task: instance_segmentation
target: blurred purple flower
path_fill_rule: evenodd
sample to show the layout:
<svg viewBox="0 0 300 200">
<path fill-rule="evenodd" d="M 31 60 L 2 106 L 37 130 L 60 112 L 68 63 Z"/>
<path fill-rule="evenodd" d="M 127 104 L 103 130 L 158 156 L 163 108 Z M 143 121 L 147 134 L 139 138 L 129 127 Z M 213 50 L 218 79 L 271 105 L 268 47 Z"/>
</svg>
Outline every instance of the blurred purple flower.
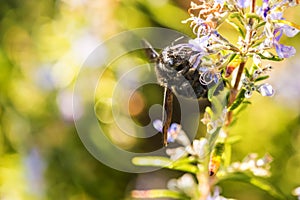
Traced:
<svg viewBox="0 0 300 200">
<path fill-rule="evenodd" d="M 215 0 L 214 2 L 218 4 L 219 4 L 223 5 L 225 2 L 225 0 Z"/>
<path fill-rule="evenodd" d="M 172 123 L 168 130 L 168 136 L 167 141 L 170 142 L 174 142 L 181 130 L 181 126 L 180 125 L 176 123 Z"/>
<path fill-rule="evenodd" d="M 153 126 L 157 131 L 162 132 L 163 126 L 162 121 L 157 119 L 158 120 L 154 120 L 153 122 Z"/>
<path fill-rule="evenodd" d="M 237 0 L 237 4 L 239 8 L 245 8 L 249 6 L 250 4 L 250 0 Z"/>
<path fill-rule="evenodd" d="M 167 137 L 167 141 L 168 143 L 172 143 L 176 141 L 180 144 L 184 146 L 186 146 L 190 145 L 190 141 L 186 134 L 182 129 L 180 124 L 174 123 L 173 122 L 169 128 L 168 127 Z M 155 120 L 154 119 L 153 126 L 157 131 L 162 132 L 163 126 L 162 121 L 160 120 Z"/>
<path fill-rule="evenodd" d="M 273 88 L 270 84 L 266 83 L 264 85 L 263 83 L 260 87 L 259 85 L 258 92 L 263 96 L 273 96 L 275 92 Z"/>
<path fill-rule="evenodd" d="M 274 46 L 275 44 L 276 51 L 279 57 L 282 58 L 288 58 L 292 56 L 296 53 L 296 49 L 294 47 L 290 46 L 282 45 L 284 44 L 275 43 Z"/>
<path fill-rule="evenodd" d="M 23 164 L 24 162 L 26 178 L 28 184 L 27 186 L 30 192 L 35 195 L 39 196 L 43 196 L 44 194 L 44 176 L 45 164 L 37 148 L 32 148 L 28 154 L 24 159 Z"/>
<path fill-rule="evenodd" d="M 272 20 L 278 20 L 283 19 L 283 12 L 286 8 L 295 6 L 299 3 L 296 2 L 296 0 L 263 0 L 263 3 L 261 7 L 258 7 L 256 13 L 259 15 L 266 21 L 269 19 Z"/>
<path fill-rule="evenodd" d="M 274 40 L 273 42 L 277 53 L 280 58 L 288 58 L 292 56 L 296 53 L 296 49 L 295 48 L 291 46 L 287 46 L 282 44 L 279 44 L 279 41 L 283 34 L 284 32 L 288 37 L 292 37 L 296 35 L 299 31 L 299 30 L 293 27 L 291 27 L 287 25 L 284 25 L 279 27 L 274 30 Z"/>
<path fill-rule="evenodd" d="M 168 143 L 171 142 L 173 143 L 177 137 L 180 131 L 181 131 L 181 127 L 180 125 L 176 123 L 172 123 L 170 127 L 168 129 L 167 136 L 168 134 L 167 139 Z M 160 120 L 155 120 L 153 123 L 153 127 L 160 132 L 162 132 L 163 126 L 162 121 Z"/>
<path fill-rule="evenodd" d="M 282 31 L 284 32 L 287 37 L 293 37 L 300 32 L 299 31 L 299 30 L 294 27 L 288 26 L 289 25 L 285 25 L 281 26 Z"/>
<path fill-rule="evenodd" d="M 222 196 L 220 196 L 220 188 L 216 186 L 214 189 L 214 190 L 213 194 L 208 196 L 206 200 L 226 200 L 228 199 Z"/>
</svg>

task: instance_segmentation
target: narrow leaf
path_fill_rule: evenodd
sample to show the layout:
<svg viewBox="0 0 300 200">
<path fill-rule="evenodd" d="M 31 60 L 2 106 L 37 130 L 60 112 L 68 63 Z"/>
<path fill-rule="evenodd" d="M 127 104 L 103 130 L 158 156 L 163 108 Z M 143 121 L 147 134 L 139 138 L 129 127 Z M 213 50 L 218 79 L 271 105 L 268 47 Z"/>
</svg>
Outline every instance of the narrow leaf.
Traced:
<svg viewBox="0 0 300 200">
<path fill-rule="evenodd" d="M 173 161 L 170 159 L 165 157 L 155 156 L 146 156 L 144 157 L 135 157 L 132 159 L 132 163 L 138 166 L 151 166 L 162 167 L 166 167 L 172 164 Z"/>
<path fill-rule="evenodd" d="M 248 183 L 262 190 L 267 192 L 270 195 L 276 198 L 277 199 L 282 199 L 282 200 L 286 199 L 286 198 L 281 191 L 276 188 L 270 183 L 264 179 L 258 177 L 254 177 L 250 175 L 241 172 L 237 172 L 235 173 L 229 174 L 222 177 L 218 177 L 220 178 L 219 181 L 220 182 L 228 180 L 233 181 L 239 181 L 243 182 Z"/>
<path fill-rule="evenodd" d="M 216 90 L 220 84 L 223 84 L 222 81 L 218 81 L 220 82 L 216 84 L 209 88 L 208 93 L 208 100 L 211 102 L 214 95 L 215 95 L 216 91 Z"/>
<path fill-rule="evenodd" d="M 185 200 L 189 199 L 187 196 L 182 193 L 175 191 L 163 189 L 154 189 L 152 190 L 134 190 L 131 192 L 131 196 L 134 198 L 144 199 L 147 198 L 164 198 L 181 199 Z"/>
<path fill-rule="evenodd" d="M 154 156 L 147 156 L 143 157 L 135 157 L 132 159 L 132 163 L 138 166 L 144 166 L 161 167 L 169 169 L 187 172 L 192 173 L 194 174 L 198 172 L 198 168 L 194 165 L 193 164 L 185 163 L 178 161 L 174 161 L 166 157 Z"/>
<path fill-rule="evenodd" d="M 245 24 L 243 20 L 243 15 L 242 17 L 241 13 L 237 12 L 235 12 L 229 15 L 231 16 L 228 16 L 232 19 L 236 18 L 241 24 L 243 27 Z"/>
<path fill-rule="evenodd" d="M 227 19 L 226 22 L 232 26 L 234 28 L 241 34 L 243 38 L 245 38 L 245 34 L 243 30 L 234 22 Z"/>
<path fill-rule="evenodd" d="M 174 160 L 174 165 L 189 164 L 193 163 L 197 163 L 198 159 L 197 158 L 193 156 L 188 156 L 190 157 L 186 157 L 176 160 L 175 162 Z"/>
<path fill-rule="evenodd" d="M 255 78 L 255 82 L 261 81 L 269 78 L 269 75 L 264 75 L 266 76 L 261 76 L 256 79 Z"/>
<path fill-rule="evenodd" d="M 256 15 L 258 14 L 252 13 L 247 13 L 245 14 L 246 18 L 253 18 L 258 20 L 259 22 L 261 20 L 260 16 Z"/>
<path fill-rule="evenodd" d="M 276 23 L 280 23 L 288 25 L 297 29 L 300 30 L 300 25 L 298 25 L 292 22 L 284 20 L 271 20 Z"/>
<path fill-rule="evenodd" d="M 187 172 L 194 174 L 196 174 L 199 170 L 197 166 L 189 164 L 183 164 L 179 165 L 174 165 L 167 168 L 180 171 Z"/>
<path fill-rule="evenodd" d="M 269 55 L 270 56 L 266 56 L 262 54 L 258 54 L 261 58 L 262 59 L 276 61 L 282 61 L 283 59 L 269 52 L 268 51 Z"/>
<path fill-rule="evenodd" d="M 242 137 L 241 135 L 236 135 L 232 136 L 229 136 L 226 140 L 226 144 L 227 144 L 231 145 L 236 143 L 240 141 Z"/>
<path fill-rule="evenodd" d="M 264 26 L 266 23 L 267 22 L 263 21 L 262 22 L 256 25 L 255 28 L 256 29 L 257 29 Z"/>
<path fill-rule="evenodd" d="M 228 60 L 228 64 L 229 63 L 238 55 L 235 53 L 233 53 Z"/>
<path fill-rule="evenodd" d="M 251 78 L 251 76 L 249 71 L 246 67 L 245 70 L 245 75 L 247 78 Z"/>
<path fill-rule="evenodd" d="M 222 128 L 218 127 L 213 133 L 209 134 L 208 135 L 208 143 L 209 151 L 212 151 L 214 146 L 215 146 L 215 143 L 219 135 L 220 129 Z"/>
<path fill-rule="evenodd" d="M 244 96 L 246 91 L 245 89 L 241 89 L 241 90 L 238 95 L 236 99 L 233 103 L 228 109 L 229 111 L 233 111 L 234 110 L 242 103 L 245 98 L 245 96 Z"/>
<path fill-rule="evenodd" d="M 230 165 L 231 161 L 231 155 L 232 153 L 231 144 L 227 142 L 225 144 L 224 160 L 224 166 L 227 167 Z M 229 139 L 228 137 L 227 141 Z"/>
</svg>

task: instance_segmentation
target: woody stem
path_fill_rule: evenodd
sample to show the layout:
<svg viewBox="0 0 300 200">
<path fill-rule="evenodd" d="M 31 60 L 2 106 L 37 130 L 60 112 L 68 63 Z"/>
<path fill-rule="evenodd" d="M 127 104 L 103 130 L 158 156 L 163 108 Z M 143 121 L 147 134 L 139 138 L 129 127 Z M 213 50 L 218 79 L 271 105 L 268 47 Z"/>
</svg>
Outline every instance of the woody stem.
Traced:
<svg viewBox="0 0 300 200">
<path fill-rule="evenodd" d="M 243 60 L 240 64 L 238 70 L 234 85 L 230 92 L 230 94 L 228 103 L 228 107 L 230 107 L 233 103 L 235 100 L 239 90 L 238 86 L 239 86 L 244 69 L 245 68 L 246 60 Z M 246 27 L 247 33 L 246 31 L 245 44 L 244 51 L 242 52 L 243 56 L 242 54 L 243 57 L 247 54 L 248 50 L 251 45 L 252 35 L 253 30 L 252 29 L 253 23 L 253 18 L 250 18 L 248 23 L 248 27 Z M 233 114 L 231 110 L 227 113 L 227 117 L 226 126 L 230 125 L 230 124 L 232 121 Z M 255 12 L 255 8 L 256 0 L 252 0 L 251 3 L 251 5 L 250 12 L 253 13 Z"/>
</svg>

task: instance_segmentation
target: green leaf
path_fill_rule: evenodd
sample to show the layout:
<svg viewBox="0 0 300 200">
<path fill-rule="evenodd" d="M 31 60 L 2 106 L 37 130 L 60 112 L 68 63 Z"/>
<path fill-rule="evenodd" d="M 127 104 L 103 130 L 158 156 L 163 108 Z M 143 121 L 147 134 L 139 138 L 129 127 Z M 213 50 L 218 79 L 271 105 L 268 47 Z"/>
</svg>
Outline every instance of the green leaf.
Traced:
<svg viewBox="0 0 300 200">
<path fill-rule="evenodd" d="M 226 140 L 226 144 L 230 144 L 231 145 L 236 143 L 240 141 L 242 137 L 241 135 L 236 135 L 232 136 L 229 136 Z"/>
<path fill-rule="evenodd" d="M 138 166 L 149 166 L 162 167 L 166 167 L 172 164 L 173 161 L 170 159 L 165 157 L 155 156 L 145 156 L 143 157 L 135 157 L 132 159 L 132 163 Z"/>
<path fill-rule="evenodd" d="M 233 53 L 228 60 L 227 64 L 228 63 L 229 63 L 238 55 L 235 53 Z"/>
<path fill-rule="evenodd" d="M 175 161 L 174 160 L 174 165 L 189 164 L 193 163 L 197 163 L 198 161 L 199 160 L 195 157 L 193 156 L 189 156 L 187 157 L 181 158 Z"/>
<path fill-rule="evenodd" d="M 230 180 L 231 181 L 239 181 L 247 183 L 252 185 L 262 190 L 267 192 L 270 195 L 276 198 L 277 199 L 281 199 L 283 200 L 287 198 L 283 195 L 283 193 L 270 183 L 266 180 L 262 178 L 252 176 L 245 173 L 239 172 L 235 172 L 237 173 L 233 173 L 225 175 L 226 176 L 219 177 L 219 182 Z"/>
<path fill-rule="evenodd" d="M 225 144 L 224 159 L 224 166 L 227 167 L 230 165 L 231 161 L 231 157 L 232 151 L 231 144 L 227 142 Z M 226 140 L 227 141 L 229 138 Z"/>
<path fill-rule="evenodd" d="M 134 190 L 131 192 L 131 196 L 134 198 L 142 199 L 149 198 L 166 198 L 179 199 L 186 200 L 190 199 L 185 194 L 175 191 L 163 189 L 155 189 L 151 190 Z"/>
<path fill-rule="evenodd" d="M 254 29 L 254 30 L 264 26 L 266 23 L 267 22 L 263 21 L 262 22 L 256 25 Z"/>
<path fill-rule="evenodd" d="M 251 78 L 251 76 L 249 71 L 246 67 L 245 70 L 245 75 L 247 78 Z"/>
<path fill-rule="evenodd" d="M 266 52 L 270 55 L 266 56 L 264 55 L 259 53 L 258 55 L 262 58 L 260 59 L 262 59 L 274 61 L 282 61 L 283 59 L 284 58 L 280 58 L 280 57 L 273 54 L 269 52 Z"/>
<path fill-rule="evenodd" d="M 236 58 L 238 58 L 237 54 L 235 53 L 231 53 L 231 54 L 228 59 L 224 62 L 222 63 L 222 67 L 220 68 L 224 68 L 226 71 L 226 68 L 230 63 L 232 61 Z"/>
<path fill-rule="evenodd" d="M 232 12 L 234 13 L 231 13 L 229 17 L 232 18 L 242 17 L 241 13 L 237 12 Z"/>
<path fill-rule="evenodd" d="M 269 75 L 264 75 L 266 76 L 261 76 L 256 79 L 255 78 L 255 82 L 261 81 L 269 78 Z"/>
<path fill-rule="evenodd" d="M 209 87 L 208 94 L 208 99 L 211 103 L 216 92 L 216 89 L 221 85 L 219 84 L 223 84 L 223 82 L 222 81 L 218 81 L 220 82 L 214 85 L 210 88 Z"/>
<path fill-rule="evenodd" d="M 175 162 L 174 165 L 169 167 L 167 167 L 167 168 L 180 171 L 187 172 L 194 174 L 198 173 L 199 171 L 198 167 L 194 165 L 189 164 L 185 164 L 175 165 Z"/>
<path fill-rule="evenodd" d="M 229 111 L 233 111 L 234 110 L 242 103 L 245 98 L 245 95 L 244 97 L 246 90 L 244 88 L 242 89 L 241 90 L 236 98 L 236 99 L 228 109 Z"/>
<path fill-rule="evenodd" d="M 253 18 L 258 20 L 259 22 L 261 20 L 260 16 L 256 15 L 258 14 L 252 13 L 247 13 L 245 14 L 246 18 Z"/>
<path fill-rule="evenodd" d="M 237 12 L 235 12 L 231 14 L 230 13 L 229 18 L 234 19 L 235 18 L 240 22 L 243 27 L 245 24 L 243 20 L 243 15 L 242 17 L 241 13 Z"/>
<path fill-rule="evenodd" d="M 226 18 L 226 22 L 229 24 L 239 32 L 243 38 L 245 38 L 245 34 L 243 30 L 234 22 L 227 19 Z"/>
<path fill-rule="evenodd" d="M 142 157 L 135 157 L 132 159 L 132 163 L 138 166 L 144 166 L 161 167 L 169 169 L 187 172 L 192 173 L 194 174 L 198 172 L 198 170 L 197 166 L 193 165 L 194 164 L 185 163 L 179 159 L 178 161 L 174 161 L 166 157 L 154 156 L 146 156 Z M 186 161 L 188 160 L 183 160 Z"/>
<path fill-rule="evenodd" d="M 298 25 L 292 22 L 284 20 L 272 20 L 272 22 L 276 23 L 280 23 L 288 25 L 297 29 L 300 30 L 300 25 Z"/>
<path fill-rule="evenodd" d="M 217 140 L 219 133 L 221 129 L 221 127 L 219 127 L 212 133 L 208 134 L 208 143 L 209 151 L 210 153 L 213 149 Z"/>
<path fill-rule="evenodd" d="M 247 100 L 244 100 L 240 106 L 239 106 L 238 110 L 236 110 L 235 116 L 239 115 L 242 111 L 246 109 L 249 104 L 251 104 L 251 102 Z"/>
</svg>

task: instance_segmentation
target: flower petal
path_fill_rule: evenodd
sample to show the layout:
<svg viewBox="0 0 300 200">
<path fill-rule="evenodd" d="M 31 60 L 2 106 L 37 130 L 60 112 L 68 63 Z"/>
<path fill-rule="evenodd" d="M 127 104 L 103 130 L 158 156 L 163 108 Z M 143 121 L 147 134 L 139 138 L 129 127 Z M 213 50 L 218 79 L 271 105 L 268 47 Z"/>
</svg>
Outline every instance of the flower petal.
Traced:
<svg viewBox="0 0 300 200">
<path fill-rule="evenodd" d="M 281 44 L 277 44 L 279 43 L 275 44 L 276 51 L 279 57 L 282 58 L 288 58 L 292 56 L 296 53 L 296 49 L 292 46 L 288 46 Z"/>
<path fill-rule="evenodd" d="M 270 84 L 266 83 L 264 84 L 263 84 L 258 88 L 258 92 L 263 96 L 273 96 L 275 92 L 273 88 Z"/>
<path fill-rule="evenodd" d="M 250 0 L 237 0 L 237 4 L 239 8 L 245 8 L 249 6 L 250 4 Z"/>
<path fill-rule="evenodd" d="M 167 141 L 170 142 L 174 142 L 178 136 L 181 131 L 181 127 L 180 125 L 176 123 L 172 123 L 168 130 L 167 137 Z"/>
<path fill-rule="evenodd" d="M 290 37 L 294 37 L 295 35 L 299 33 L 300 30 L 299 30 L 294 27 L 289 26 L 287 25 L 283 25 L 282 27 L 283 31 L 286 35 L 286 36 Z"/>
<path fill-rule="evenodd" d="M 153 126 L 157 131 L 162 132 L 163 126 L 162 121 L 158 119 L 153 121 Z"/>
</svg>

